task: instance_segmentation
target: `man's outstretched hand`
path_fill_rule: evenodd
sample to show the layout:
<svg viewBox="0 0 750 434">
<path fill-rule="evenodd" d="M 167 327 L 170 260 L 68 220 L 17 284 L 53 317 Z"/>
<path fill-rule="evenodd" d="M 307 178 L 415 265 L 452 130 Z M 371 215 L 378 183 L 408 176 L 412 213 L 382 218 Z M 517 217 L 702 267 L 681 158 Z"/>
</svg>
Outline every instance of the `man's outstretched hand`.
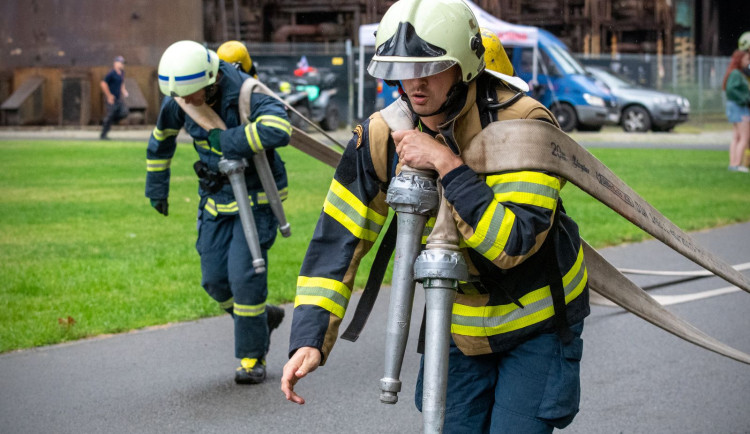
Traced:
<svg viewBox="0 0 750 434">
<path fill-rule="evenodd" d="M 321 353 L 317 348 L 309 347 L 303 347 L 298 349 L 290 359 L 284 366 L 281 381 L 281 390 L 285 395 L 287 400 L 294 402 L 301 405 L 306 402 L 301 396 L 294 392 L 294 387 L 299 379 L 303 378 L 310 372 L 314 371 L 320 365 L 321 359 Z"/>
</svg>

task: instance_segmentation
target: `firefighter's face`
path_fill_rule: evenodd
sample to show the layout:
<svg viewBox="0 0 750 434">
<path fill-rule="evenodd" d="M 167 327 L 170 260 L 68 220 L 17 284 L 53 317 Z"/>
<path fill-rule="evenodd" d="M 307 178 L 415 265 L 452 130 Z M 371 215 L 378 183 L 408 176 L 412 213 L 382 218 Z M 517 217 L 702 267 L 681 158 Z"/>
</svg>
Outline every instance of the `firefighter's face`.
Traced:
<svg viewBox="0 0 750 434">
<path fill-rule="evenodd" d="M 189 104 L 196 106 L 200 106 L 204 104 L 206 99 L 206 91 L 204 87 L 198 91 L 184 97 L 184 101 Z"/>
<path fill-rule="evenodd" d="M 416 114 L 421 115 L 426 115 L 434 112 L 440 108 L 443 103 L 447 100 L 448 93 L 451 88 L 459 79 L 460 69 L 456 64 L 454 66 L 444 71 L 434 75 L 415 79 L 402 80 L 402 86 L 407 95 Z"/>
</svg>

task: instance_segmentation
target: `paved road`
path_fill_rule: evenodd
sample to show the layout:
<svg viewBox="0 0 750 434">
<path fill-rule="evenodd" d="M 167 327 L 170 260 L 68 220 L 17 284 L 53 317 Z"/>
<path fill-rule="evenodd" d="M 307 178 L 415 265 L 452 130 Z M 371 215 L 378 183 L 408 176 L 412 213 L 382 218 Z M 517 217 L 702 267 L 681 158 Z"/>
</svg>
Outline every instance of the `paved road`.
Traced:
<svg viewBox="0 0 750 434">
<path fill-rule="evenodd" d="M 280 370 L 284 363 L 290 323 L 289 317 L 275 333 L 268 359 L 269 377 L 265 385 L 237 387 L 233 382 L 232 325 L 226 316 L 0 355 L 0 433 L 224 433 L 228 432 L 293 433 L 341 432 L 373 433 L 420 432 L 421 416 L 413 407 L 414 379 L 418 365 L 413 336 L 409 345 L 403 371 L 404 388 L 397 406 L 388 406 L 378 403 L 378 380 L 382 375 L 382 330 L 387 302 L 387 292 L 379 300 L 369 323 L 357 344 L 340 340 L 328 364 L 300 383 L 299 390 L 309 402 L 302 407 L 285 401 L 279 389 Z M 584 332 L 583 389 L 581 412 L 566 433 L 750 433 L 750 367 L 690 345 L 616 308 L 594 306 Z M 671 306 L 671 310 L 728 344 L 750 354 L 750 296 L 742 291 L 700 301 Z M 694 270 L 698 267 L 654 241 L 603 249 L 603 255 L 618 267 Z M 750 262 L 750 222 L 694 234 L 700 243 L 734 264 Z M 656 294 L 691 293 L 728 286 L 718 278 L 709 278 L 652 291 Z M 644 286 L 669 279 L 636 275 L 633 279 Z M 419 290 L 415 306 L 423 304 Z"/>
</svg>

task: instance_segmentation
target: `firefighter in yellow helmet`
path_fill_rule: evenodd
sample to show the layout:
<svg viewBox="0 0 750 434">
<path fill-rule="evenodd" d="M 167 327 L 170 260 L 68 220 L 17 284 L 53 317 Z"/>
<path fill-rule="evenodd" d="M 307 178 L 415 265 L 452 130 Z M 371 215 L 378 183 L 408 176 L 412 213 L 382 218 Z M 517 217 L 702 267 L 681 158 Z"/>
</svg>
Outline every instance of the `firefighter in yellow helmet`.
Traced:
<svg viewBox="0 0 750 434">
<path fill-rule="evenodd" d="M 750 31 L 747 31 L 742 34 L 738 40 L 738 49 L 744 51 L 750 51 Z"/>
<path fill-rule="evenodd" d="M 521 90 L 528 91 L 528 84 L 518 77 L 514 76 L 514 71 L 511 63 L 499 38 L 496 33 L 487 28 L 480 28 L 480 32 L 482 39 L 482 43 L 485 49 L 484 58 L 486 66 L 486 71 L 495 76 Z"/>
<path fill-rule="evenodd" d="M 257 72 L 250 55 L 245 45 L 241 41 L 232 40 L 224 43 L 218 48 L 217 53 L 218 57 L 222 60 L 233 65 L 243 72 L 257 79 Z"/>
</svg>

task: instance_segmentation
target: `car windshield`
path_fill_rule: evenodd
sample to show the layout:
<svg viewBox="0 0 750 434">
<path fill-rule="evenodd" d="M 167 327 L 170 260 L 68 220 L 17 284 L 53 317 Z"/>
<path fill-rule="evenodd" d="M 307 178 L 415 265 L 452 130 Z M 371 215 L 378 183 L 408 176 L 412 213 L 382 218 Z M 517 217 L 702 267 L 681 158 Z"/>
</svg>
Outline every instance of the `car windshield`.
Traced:
<svg viewBox="0 0 750 434">
<path fill-rule="evenodd" d="M 564 49 L 558 46 L 552 44 L 547 47 L 550 52 L 550 56 L 554 57 L 564 74 L 585 74 L 583 67 Z"/>
<path fill-rule="evenodd" d="M 628 78 L 611 71 L 605 71 L 605 70 L 593 68 L 589 70 L 598 78 L 605 82 L 609 87 L 618 88 L 631 88 L 638 86 Z"/>
</svg>

